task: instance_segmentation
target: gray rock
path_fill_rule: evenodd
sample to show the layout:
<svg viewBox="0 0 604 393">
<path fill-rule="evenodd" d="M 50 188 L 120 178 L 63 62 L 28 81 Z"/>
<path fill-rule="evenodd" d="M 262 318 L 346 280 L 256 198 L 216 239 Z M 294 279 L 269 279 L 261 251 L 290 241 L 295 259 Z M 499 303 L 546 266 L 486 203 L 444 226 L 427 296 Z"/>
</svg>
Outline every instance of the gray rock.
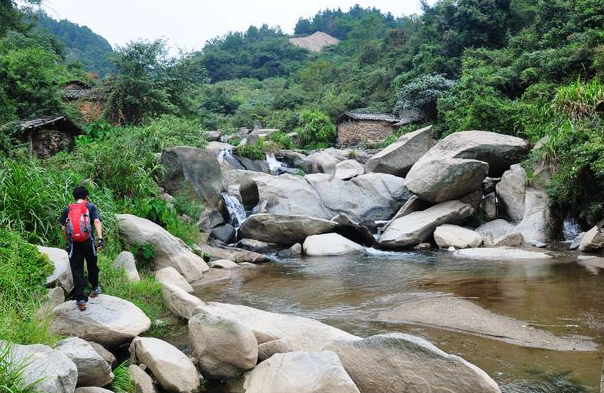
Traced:
<svg viewBox="0 0 604 393">
<path fill-rule="evenodd" d="M 591 252 L 598 251 L 604 248 L 604 233 L 597 227 L 599 226 L 595 226 L 585 233 L 578 248 L 581 252 Z"/>
<path fill-rule="evenodd" d="M 46 280 L 46 284 L 52 286 L 59 286 L 65 290 L 68 293 L 72 291 L 74 287 L 72 274 L 68 255 L 66 251 L 61 249 L 38 246 L 38 251 L 43 254 L 47 255 L 54 266 L 54 271 Z"/>
<path fill-rule="evenodd" d="M 418 161 L 410 170 L 405 180 L 405 186 L 414 194 L 425 201 L 437 203 L 457 199 L 474 191 L 481 189 L 482 183 L 486 176 L 488 171 L 488 164 L 482 161 L 465 159 L 451 158 L 437 159 L 433 161 Z"/>
<path fill-rule="evenodd" d="M 214 228 L 221 225 L 225 222 L 223 217 L 221 213 L 215 210 L 209 209 L 204 209 L 201 215 L 197 224 L 200 230 L 204 232 L 210 232 L 212 228 Z"/>
<path fill-rule="evenodd" d="M 157 390 L 154 385 L 151 377 L 141 368 L 137 365 L 130 365 L 129 370 L 135 386 L 135 393 L 157 393 Z"/>
<path fill-rule="evenodd" d="M 334 174 L 337 164 L 346 158 L 341 157 L 337 157 L 331 154 L 327 151 L 321 151 L 308 155 L 304 161 L 302 168 L 306 173 L 323 173 Z"/>
<path fill-rule="evenodd" d="M 234 227 L 230 224 L 226 224 L 226 225 L 218 227 L 212 229 L 209 236 L 210 239 L 216 239 L 221 241 L 226 244 L 230 243 L 234 240 L 236 235 L 236 231 Z"/>
<path fill-rule="evenodd" d="M 309 256 L 335 256 L 351 254 L 361 254 L 365 252 L 365 248 L 362 246 L 351 241 L 336 233 L 331 233 L 327 234 L 313 235 L 307 237 L 303 244 L 304 253 Z"/>
<path fill-rule="evenodd" d="M 205 134 L 206 139 L 210 142 L 219 142 L 221 134 L 221 132 L 219 131 L 206 131 Z"/>
<path fill-rule="evenodd" d="M 165 303 L 171 312 L 178 317 L 189 320 L 194 314 L 194 310 L 205 303 L 200 299 L 177 286 L 163 283 L 162 286 L 162 296 Z"/>
<path fill-rule="evenodd" d="M 581 255 L 577 258 L 577 262 L 580 266 L 584 267 L 589 271 L 595 274 L 600 274 L 603 269 L 604 271 L 604 258 L 592 256 Z"/>
<path fill-rule="evenodd" d="M 120 214 L 116 216 L 119 230 L 129 244 L 151 244 L 156 255 L 155 264 L 155 269 L 161 269 L 167 267 L 173 267 L 190 282 L 200 279 L 209 268 L 202 258 L 194 254 L 190 248 L 180 239 L 176 238 L 167 231 L 158 225 L 148 220 L 129 214 Z"/>
<path fill-rule="evenodd" d="M 520 249 L 508 248 L 471 248 L 469 249 L 458 250 L 453 253 L 453 257 L 464 259 L 470 259 L 488 261 L 500 261 L 507 262 L 517 260 L 531 260 L 535 259 L 540 260 L 552 259 L 551 255 L 541 252 L 529 251 Z"/>
<path fill-rule="evenodd" d="M 304 216 L 294 216 L 271 214 L 256 214 L 249 217 L 240 228 L 240 235 L 245 238 L 249 238 L 266 242 L 271 242 L 286 245 L 290 245 L 303 242 L 308 236 L 331 232 L 337 227 L 337 223 L 322 219 Z"/>
<path fill-rule="evenodd" d="M 361 225 L 351 220 L 346 214 L 340 214 L 330 220 L 339 224 L 335 232 L 356 243 L 362 244 L 366 246 L 371 246 L 375 243 L 375 239 L 369 228 Z"/>
<path fill-rule="evenodd" d="M 45 345 L 27 345 L 7 344 L 11 347 L 9 356 L 13 364 L 19 364 L 24 365 L 23 374 L 22 373 L 24 385 L 32 384 L 38 382 L 33 388 L 33 392 L 42 393 L 73 393 L 75 389 L 78 377 L 78 371 L 75 364 L 64 354 Z M 4 348 L 7 343 L 0 340 L 0 348 Z"/>
<path fill-rule="evenodd" d="M 48 316 L 57 305 L 62 304 L 65 300 L 65 294 L 63 288 L 59 287 L 49 288 L 48 291 L 47 298 L 42 302 L 41 306 L 36 315 L 41 320 L 45 320 Z"/>
<path fill-rule="evenodd" d="M 76 366 L 77 370 L 77 386 L 87 386 L 102 387 L 108 385 L 113 381 L 114 377 L 110 366 L 89 343 L 84 340 L 77 337 L 71 337 L 60 341 L 54 348 L 70 358 Z"/>
<path fill-rule="evenodd" d="M 393 221 L 380 237 L 377 243 L 384 248 L 409 248 L 424 242 L 428 240 L 438 226 L 445 224 L 461 224 L 473 214 L 473 210 L 469 205 L 456 201 L 450 201 L 436 205 L 425 210 L 412 213 Z"/>
<path fill-rule="evenodd" d="M 406 188 L 404 179 L 392 175 L 377 173 L 371 173 L 356 177 L 349 181 L 340 180 L 330 175 L 318 174 L 305 176 L 305 178 L 315 190 L 323 204 L 330 212 L 330 218 L 338 214 L 345 214 L 355 222 L 388 220 L 411 196 Z"/>
<path fill-rule="evenodd" d="M 497 194 L 499 198 L 502 214 L 507 217 L 513 222 L 519 222 L 523 219 L 525 204 L 525 196 L 527 177 L 525 170 L 521 165 L 516 164 L 511 166 L 509 170 L 504 173 L 501 180 L 496 186 Z"/>
<path fill-rule="evenodd" d="M 218 246 L 201 245 L 202 254 L 207 254 L 213 259 L 226 259 L 231 260 L 237 263 L 247 262 L 254 263 L 259 263 L 268 261 L 270 259 L 265 255 L 238 248 Z"/>
<path fill-rule="evenodd" d="M 433 204 L 422 200 L 416 196 L 414 194 L 399 210 L 390 221 L 384 225 L 383 230 L 384 231 L 389 227 L 391 223 L 395 221 L 396 219 L 401 218 L 413 212 L 425 210 L 432 206 Z"/>
<path fill-rule="evenodd" d="M 279 245 L 272 243 L 262 242 L 257 240 L 251 239 L 241 239 L 236 245 L 236 247 L 246 250 L 261 254 L 273 254 L 277 252 Z"/>
<path fill-rule="evenodd" d="M 500 393 L 498 386 L 483 370 L 457 356 L 447 354 L 422 338 L 406 334 L 393 333 L 373 336 L 362 340 L 330 343 L 325 348 L 335 352 L 361 393 L 478 393 Z"/>
<path fill-rule="evenodd" d="M 210 262 L 211 267 L 213 268 L 226 269 L 231 269 L 240 267 L 234 262 L 226 259 L 222 259 L 220 260 Z"/>
<path fill-rule="evenodd" d="M 280 258 L 293 258 L 298 257 L 302 255 L 302 245 L 299 243 L 294 244 L 294 245 L 287 249 L 282 250 L 277 253 L 277 257 Z"/>
<path fill-rule="evenodd" d="M 480 213 L 489 220 L 493 220 L 497 219 L 497 198 L 495 193 L 491 192 L 482 198 L 479 209 Z"/>
<path fill-rule="evenodd" d="M 430 250 L 432 247 L 431 243 L 421 243 L 414 247 L 413 246 L 413 250 L 420 251 Z"/>
<path fill-rule="evenodd" d="M 510 234 L 514 229 L 514 225 L 503 219 L 498 219 L 484 224 L 475 229 L 476 232 L 480 234 L 484 237 L 489 236 L 496 238 Z"/>
<path fill-rule="evenodd" d="M 187 281 L 177 270 L 172 267 L 165 267 L 167 268 L 160 269 L 155 272 L 155 277 L 156 281 L 163 285 L 164 284 L 168 284 L 173 285 L 179 287 L 186 292 L 191 293 L 195 292 L 192 287 Z"/>
<path fill-rule="evenodd" d="M 109 351 L 106 348 L 99 344 L 94 342 L 88 342 L 110 367 L 114 366 L 116 362 L 116 357 Z"/>
<path fill-rule="evenodd" d="M 288 392 L 303 393 L 359 393 L 359 390 L 344 369 L 337 355 L 331 351 L 322 351 L 320 352 L 292 352 L 284 354 L 277 354 L 261 363 L 253 370 L 245 374 L 238 383 L 233 384 L 230 389 L 230 393 L 284 393 Z"/>
<path fill-rule="evenodd" d="M 80 387 L 75 389 L 74 393 L 114 393 L 111 391 L 103 388 L 97 387 Z"/>
<path fill-rule="evenodd" d="M 578 249 L 586 232 L 582 232 L 578 235 L 577 235 L 570 245 L 569 248 L 570 250 L 574 250 Z"/>
<path fill-rule="evenodd" d="M 376 172 L 385 173 L 401 177 L 405 177 L 413 165 L 430 149 L 432 140 L 432 125 L 431 126 L 403 135 L 395 142 L 384 149 L 375 155 L 366 163 L 366 172 Z"/>
<path fill-rule="evenodd" d="M 160 161 L 165 169 L 163 186 L 173 195 L 182 189 L 183 184 L 188 184 L 198 198 L 203 201 L 205 206 L 212 208 L 217 208 L 221 202 L 222 180 L 222 173 L 220 165 L 215 155 L 210 151 L 189 147 L 175 147 L 162 150 Z"/>
<path fill-rule="evenodd" d="M 340 162 L 336 165 L 334 177 L 341 180 L 348 180 L 353 178 L 364 174 L 365 170 L 364 166 L 357 161 L 349 159 Z"/>
<path fill-rule="evenodd" d="M 166 342 L 155 338 L 147 337 L 137 337 L 132 342 L 130 346 L 131 361 L 135 364 L 145 364 L 153 374 L 159 383 L 167 392 L 182 393 L 190 393 L 198 391 L 201 380 L 198 372 L 195 366 L 188 357 L 174 346 Z"/>
<path fill-rule="evenodd" d="M 547 243 L 550 239 L 550 235 L 553 225 L 552 223 L 553 219 L 551 215 L 549 198 L 545 192 L 532 189 L 527 189 L 525 194 L 524 211 L 522 219 L 518 225 L 513 230 L 513 232 L 519 232 L 523 235 L 525 242 L 530 244 L 543 243 Z"/>
<path fill-rule="evenodd" d="M 521 247 L 524 243 L 524 239 L 523 235 L 519 232 L 513 232 L 513 233 L 499 237 L 493 240 L 493 247 Z"/>
<path fill-rule="evenodd" d="M 442 225 L 436 228 L 434 232 L 434 238 L 437 245 L 441 248 L 455 247 L 456 249 L 471 248 L 479 247 L 483 243 L 482 235 L 479 234 L 472 230 L 455 225 L 447 225 Z"/>
<path fill-rule="evenodd" d="M 233 157 L 235 157 L 243 167 L 246 170 L 263 173 L 270 173 L 270 167 L 266 161 L 254 160 L 236 155 Z"/>
<path fill-rule="evenodd" d="M 189 322 L 189 339 L 197 356 L 199 368 L 204 375 L 214 378 L 235 378 L 243 372 L 255 368 L 258 356 L 258 344 L 251 329 L 240 324 L 237 320 L 201 312 L 194 316 Z"/>
<path fill-rule="evenodd" d="M 471 159 L 476 160 L 483 161 L 489 164 L 489 176 L 494 177 L 500 177 L 510 166 L 519 162 L 525 157 L 529 150 L 529 144 L 520 138 L 497 133 L 481 131 L 465 131 L 454 133 L 441 140 L 433 147 L 420 159 L 416 165 L 420 165 L 424 162 L 449 158 Z"/>
<path fill-rule="evenodd" d="M 149 318 L 135 305 L 128 301 L 107 295 L 101 295 L 96 298 L 90 298 L 87 310 L 82 312 L 77 307 L 74 301 L 68 301 L 54 308 L 50 325 L 51 332 L 65 336 L 76 336 L 88 341 L 93 341 L 109 347 L 117 346 L 129 341 L 149 329 L 151 325 Z"/>
<path fill-rule="evenodd" d="M 119 254 L 114 262 L 114 267 L 120 269 L 124 269 L 124 270 L 129 281 L 134 282 L 140 281 L 140 277 L 136 267 L 135 257 L 132 253 L 127 251 L 124 251 Z"/>
</svg>

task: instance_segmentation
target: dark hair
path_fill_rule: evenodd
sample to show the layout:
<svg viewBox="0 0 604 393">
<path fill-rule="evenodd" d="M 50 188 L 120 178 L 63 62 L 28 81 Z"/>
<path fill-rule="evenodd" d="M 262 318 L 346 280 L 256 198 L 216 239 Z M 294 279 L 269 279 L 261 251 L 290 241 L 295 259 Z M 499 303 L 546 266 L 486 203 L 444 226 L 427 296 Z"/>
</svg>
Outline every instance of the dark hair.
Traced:
<svg viewBox="0 0 604 393">
<path fill-rule="evenodd" d="M 73 196 L 75 200 L 84 199 L 89 196 L 88 190 L 84 187 L 80 186 L 73 189 Z"/>
</svg>

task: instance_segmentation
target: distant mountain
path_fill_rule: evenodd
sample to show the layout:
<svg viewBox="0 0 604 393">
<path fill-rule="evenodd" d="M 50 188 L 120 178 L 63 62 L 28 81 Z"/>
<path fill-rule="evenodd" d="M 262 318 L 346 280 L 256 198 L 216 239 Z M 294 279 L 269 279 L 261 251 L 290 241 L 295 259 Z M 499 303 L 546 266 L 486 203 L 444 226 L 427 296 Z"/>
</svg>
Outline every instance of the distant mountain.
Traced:
<svg viewBox="0 0 604 393">
<path fill-rule="evenodd" d="M 101 36 L 93 32 L 90 28 L 73 23 L 67 20 L 58 21 L 50 17 L 43 12 L 38 12 L 36 16 L 39 28 L 43 29 L 56 36 L 65 46 L 67 52 L 66 57 L 67 61 L 79 61 L 83 66 L 86 71 L 90 71 L 98 74 L 101 78 L 115 71 L 112 64 L 109 60 L 108 56 L 113 50 L 111 46 L 107 40 Z"/>
</svg>

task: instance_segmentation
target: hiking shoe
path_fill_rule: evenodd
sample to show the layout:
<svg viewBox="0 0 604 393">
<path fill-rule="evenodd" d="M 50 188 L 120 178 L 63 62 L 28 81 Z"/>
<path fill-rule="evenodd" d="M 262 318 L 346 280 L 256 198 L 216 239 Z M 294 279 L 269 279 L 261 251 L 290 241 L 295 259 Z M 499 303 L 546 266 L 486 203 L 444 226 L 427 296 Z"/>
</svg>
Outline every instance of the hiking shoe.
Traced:
<svg viewBox="0 0 604 393">
<path fill-rule="evenodd" d="M 85 311 L 87 307 L 87 302 L 84 300 L 80 300 L 75 303 L 80 311 Z"/>
<path fill-rule="evenodd" d="M 101 287 L 99 286 L 98 286 L 91 291 L 89 296 L 92 298 L 95 298 L 102 293 Z"/>
</svg>

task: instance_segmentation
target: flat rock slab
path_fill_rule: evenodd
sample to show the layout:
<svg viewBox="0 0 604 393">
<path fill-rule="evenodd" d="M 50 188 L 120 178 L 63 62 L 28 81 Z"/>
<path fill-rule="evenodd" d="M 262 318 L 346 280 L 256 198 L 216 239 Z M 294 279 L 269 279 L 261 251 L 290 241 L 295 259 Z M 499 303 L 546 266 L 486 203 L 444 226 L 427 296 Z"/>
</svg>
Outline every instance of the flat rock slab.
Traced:
<svg viewBox="0 0 604 393">
<path fill-rule="evenodd" d="M 89 300 L 87 311 L 80 311 L 74 301 L 68 301 L 54 308 L 52 312 L 52 318 L 50 328 L 53 333 L 65 336 L 76 336 L 89 341 L 93 341 L 105 346 L 114 347 L 129 341 L 149 329 L 151 325 L 151 321 L 140 309 L 130 302 L 119 298 L 107 295 L 101 295 L 96 298 Z"/>
<path fill-rule="evenodd" d="M 271 242 L 290 246 L 296 243 L 302 243 L 308 236 L 332 232 L 338 225 L 337 223 L 318 218 L 296 215 L 260 214 L 256 214 L 249 217 L 240 228 L 240 233 L 242 237 L 253 239 L 266 242 Z"/>
<path fill-rule="evenodd" d="M 238 263 L 246 262 L 255 263 L 267 262 L 270 259 L 265 255 L 239 248 L 211 246 L 206 244 L 200 245 L 203 254 L 207 254 L 211 257 L 217 259 L 226 259 Z"/>
<path fill-rule="evenodd" d="M 511 248 L 470 248 L 468 249 L 458 250 L 453 253 L 454 258 L 467 259 L 472 259 L 490 261 L 530 260 L 540 259 L 543 260 L 552 259 L 553 257 L 547 253 Z"/>
<path fill-rule="evenodd" d="M 446 296 L 441 296 L 413 301 L 403 304 L 391 310 L 380 312 L 378 316 L 379 320 L 395 323 L 409 323 L 418 324 L 476 335 L 521 346 L 561 351 L 596 351 L 598 345 L 586 338 L 572 337 L 559 337 L 547 331 L 531 327 L 528 322 L 496 314 L 491 312 L 464 299 Z"/>
</svg>

